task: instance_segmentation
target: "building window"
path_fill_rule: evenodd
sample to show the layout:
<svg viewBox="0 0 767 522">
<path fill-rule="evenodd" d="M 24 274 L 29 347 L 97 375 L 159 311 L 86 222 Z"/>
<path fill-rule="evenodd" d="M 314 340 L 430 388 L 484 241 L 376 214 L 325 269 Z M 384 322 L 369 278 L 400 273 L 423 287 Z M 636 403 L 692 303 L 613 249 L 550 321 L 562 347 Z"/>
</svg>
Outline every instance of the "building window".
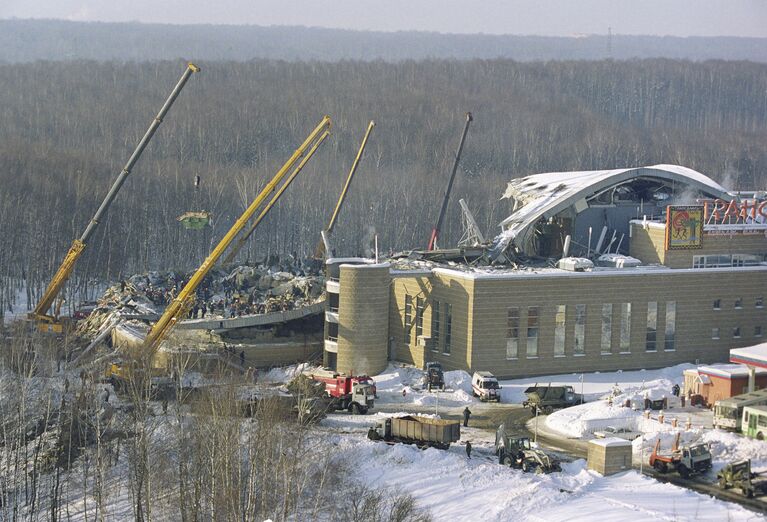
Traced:
<svg viewBox="0 0 767 522">
<path fill-rule="evenodd" d="M 646 343 L 646 352 L 653 352 L 657 351 L 657 315 L 658 309 L 657 302 L 648 302 L 647 313 Z"/>
<path fill-rule="evenodd" d="M 422 297 L 417 297 L 416 300 L 415 320 L 415 324 L 416 342 L 423 334 L 423 322 L 424 300 Z"/>
<path fill-rule="evenodd" d="M 438 350 L 439 346 L 440 328 L 440 301 L 434 301 L 432 305 L 432 317 L 431 336 L 434 348 L 434 350 Z"/>
<path fill-rule="evenodd" d="M 577 304 L 575 308 L 575 320 L 574 343 L 574 354 L 579 355 L 583 355 L 585 352 L 585 330 L 587 309 L 585 304 Z"/>
<path fill-rule="evenodd" d="M 736 339 L 741 337 L 741 330 L 739 326 L 737 326 L 733 328 L 732 332 L 733 338 L 737 338 Z"/>
<path fill-rule="evenodd" d="M 631 303 L 621 303 L 621 319 L 620 342 L 620 351 L 623 353 L 630 353 L 631 309 Z"/>
<path fill-rule="evenodd" d="M 451 350 L 452 330 L 452 305 L 449 303 L 445 303 L 445 341 L 443 351 L 446 354 L 450 354 Z"/>
<path fill-rule="evenodd" d="M 518 307 L 513 307 L 508 309 L 507 314 L 507 328 L 506 359 L 514 359 L 518 358 L 520 316 Z"/>
<path fill-rule="evenodd" d="M 742 309 L 742 298 L 739 298 L 735 300 L 734 307 L 736 309 Z"/>
<path fill-rule="evenodd" d="M 554 345 L 554 356 L 564 356 L 565 354 L 566 315 L 566 305 L 558 305 L 557 308 L 555 318 Z"/>
<path fill-rule="evenodd" d="M 721 299 L 717 299 L 713 301 L 713 310 L 720 310 L 721 308 Z"/>
<path fill-rule="evenodd" d="M 755 266 L 759 264 L 762 260 L 762 256 L 758 255 L 742 254 L 735 254 L 731 255 L 701 255 L 693 256 L 693 268 L 709 268 L 732 267 Z"/>
<path fill-rule="evenodd" d="M 411 341 L 412 317 L 412 297 L 406 294 L 405 297 L 404 329 L 404 344 L 410 345 Z"/>
<path fill-rule="evenodd" d="M 720 339 L 720 329 L 717 327 L 713 328 L 712 329 L 711 339 L 716 340 Z"/>
<path fill-rule="evenodd" d="M 532 306 L 528 308 L 527 327 L 527 348 L 526 352 L 528 357 L 538 357 L 538 342 L 539 320 L 539 308 L 536 306 Z"/>
<path fill-rule="evenodd" d="M 605 303 L 602 305 L 601 326 L 601 353 L 604 355 L 608 355 L 612 353 L 612 303 Z"/>
<path fill-rule="evenodd" d="M 754 327 L 754 337 L 762 337 L 762 326 L 759 325 Z"/>
<path fill-rule="evenodd" d="M 762 296 L 760 296 L 756 298 L 755 303 L 756 308 L 763 308 L 764 306 L 764 297 Z"/>
<path fill-rule="evenodd" d="M 665 328 L 665 338 L 664 351 L 675 351 L 675 330 L 676 308 L 676 301 L 666 301 Z"/>
</svg>

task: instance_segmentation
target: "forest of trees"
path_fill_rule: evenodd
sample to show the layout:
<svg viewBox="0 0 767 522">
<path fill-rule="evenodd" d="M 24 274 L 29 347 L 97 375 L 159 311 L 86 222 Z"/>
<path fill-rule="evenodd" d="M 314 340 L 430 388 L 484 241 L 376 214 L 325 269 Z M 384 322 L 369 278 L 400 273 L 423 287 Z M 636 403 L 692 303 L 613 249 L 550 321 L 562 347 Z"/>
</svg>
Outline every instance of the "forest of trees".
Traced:
<svg viewBox="0 0 767 522">
<path fill-rule="evenodd" d="M 333 133 L 239 255 L 252 260 L 270 254 L 311 254 L 318 242 L 370 118 L 377 123 L 334 236 L 340 254 L 358 254 L 368 247 L 375 231 L 383 251 L 424 247 L 435 220 L 466 111 L 474 114 L 445 226 L 443 244 L 455 243 L 461 234 L 457 199 L 464 197 L 488 236 L 493 236 L 511 209 L 500 197 L 509 179 L 539 172 L 600 169 L 670 163 L 692 167 L 733 189 L 767 189 L 767 65 L 745 62 L 655 60 L 523 63 L 508 60 L 299 63 L 272 61 L 198 63 L 203 70 L 190 81 L 126 183 L 77 268 L 73 286 L 92 280 L 111 280 L 149 269 L 188 269 L 196 267 L 237 216 L 326 113 L 333 117 Z M 72 61 L 0 65 L 0 294 L 7 310 L 11 288 L 27 281 L 34 298 L 47 283 L 74 238 L 78 237 L 186 65 L 179 61 L 132 63 Z M 187 231 L 175 220 L 182 212 L 203 209 L 213 213 L 213 226 L 203 231 Z M 203 182 L 196 193 L 193 181 L 198 174 Z"/>
<path fill-rule="evenodd" d="M 140 61 L 185 58 L 201 60 L 233 60 L 272 59 L 305 61 L 312 60 L 382 60 L 393 61 L 428 58 L 483 59 L 506 58 L 522 61 L 663 58 L 698 60 L 715 59 L 767 62 L 767 39 L 734 37 L 685 37 L 608 34 L 608 26 L 602 35 L 581 35 L 569 37 L 551 37 L 527 35 L 449 34 L 410 31 L 390 32 L 357 31 L 311 27 L 270 27 L 235 25 L 188 25 L 76 22 L 57 20 L 0 20 L 0 62 L 26 62 L 38 60 L 72 60 L 76 59 Z"/>
</svg>

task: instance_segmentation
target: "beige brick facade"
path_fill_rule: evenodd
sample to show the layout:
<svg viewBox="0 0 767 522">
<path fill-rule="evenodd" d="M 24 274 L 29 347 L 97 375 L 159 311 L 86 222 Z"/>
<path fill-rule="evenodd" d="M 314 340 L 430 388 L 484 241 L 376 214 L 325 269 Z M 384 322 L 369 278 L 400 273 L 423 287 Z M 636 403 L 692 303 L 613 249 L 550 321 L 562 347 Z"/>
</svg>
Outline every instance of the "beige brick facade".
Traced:
<svg viewBox="0 0 767 522">
<path fill-rule="evenodd" d="M 662 224 L 651 223 L 646 226 L 636 223 L 631 223 L 630 255 L 648 264 L 662 264 L 671 268 L 693 268 L 693 256 L 710 255 L 755 254 L 767 252 L 767 236 L 763 232 L 759 234 L 713 234 L 704 232 L 700 248 L 685 250 L 665 250 L 665 228 Z"/>
<path fill-rule="evenodd" d="M 602 268 L 581 272 L 552 269 L 533 269 L 486 271 L 442 268 L 405 270 L 342 267 L 340 271 L 337 370 L 376 372 L 385 367 L 386 359 L 401 361 L 421 367 L 430 360 L 441 362 L 445 370 L 490 371 L 503 379 L 540 375 L 664 367 L 685 362 L 711 363 L 728 361 L 729 349 L 761 343 L 767 330 L 767 266 L 735 266 L 723 268 L 692 268 L 694 255 L 767 254 L 766 235 L 703 235 L 703 249 L 665 251 L 665 229 L 660 225 L 633 224 L 629 252 L 648 266 L 622 269 Z M 517 339 L 517 354 L 509 352 L 509 336 Z M 557 314 L 564 319 L 557 328 Z"/>
</svg>

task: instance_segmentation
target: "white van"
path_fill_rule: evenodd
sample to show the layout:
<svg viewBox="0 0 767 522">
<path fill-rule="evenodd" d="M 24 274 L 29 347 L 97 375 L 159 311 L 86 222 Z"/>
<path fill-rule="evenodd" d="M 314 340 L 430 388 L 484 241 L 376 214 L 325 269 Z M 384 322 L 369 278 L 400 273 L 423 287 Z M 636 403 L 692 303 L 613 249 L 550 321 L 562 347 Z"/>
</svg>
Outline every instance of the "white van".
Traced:
<svg viewBox="0 0 767 522">
<path fill-rule="evenodd" d="M 481 401 L 487 401 L 492 400 L 500 402 L 501 398 L 500 391 L 501 387 L 499 385 L 498 381 L 492 373 L 487 371 L 478 371 L 473 374 L 472 381 L 472 386 L 473 396 L 479 397 Z"/>
</svg>

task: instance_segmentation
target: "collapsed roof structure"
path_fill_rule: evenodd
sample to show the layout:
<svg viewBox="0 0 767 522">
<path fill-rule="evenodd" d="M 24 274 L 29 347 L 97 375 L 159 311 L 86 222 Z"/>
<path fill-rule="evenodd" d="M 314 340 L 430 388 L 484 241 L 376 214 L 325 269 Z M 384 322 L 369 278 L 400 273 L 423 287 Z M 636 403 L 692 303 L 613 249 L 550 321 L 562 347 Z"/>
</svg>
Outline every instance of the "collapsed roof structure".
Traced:
<svg viewBox="0 0 767 522">
<path fill-rule="evenodd" d="M 598 233 L 604 226 L 613 233 L 613 240 L 618 242 L 621 235 L 628 236 L 628 220 L 663 214 L 667 205 L 693 204 L 702 199 L 715 199 L 730 200 L 734 197 L 712 179 L 692 169 L 682 166 L 661 164 L 653 166 L 593 171 L 547 173 L 532 175 L 510 181 L 502 197 L 513 201 L 512 214 L 499 224 L 503 230 L 494 240 L 490 249 L 490 259 L 496 263 L 505 253 L 558 258 L 562 255 L 566 236 L 571 236 L 573 246 L 583 254 L 589 251 L 593 252 L 596 245 L 589 245 L 589 230 Z"/>
</svg>

